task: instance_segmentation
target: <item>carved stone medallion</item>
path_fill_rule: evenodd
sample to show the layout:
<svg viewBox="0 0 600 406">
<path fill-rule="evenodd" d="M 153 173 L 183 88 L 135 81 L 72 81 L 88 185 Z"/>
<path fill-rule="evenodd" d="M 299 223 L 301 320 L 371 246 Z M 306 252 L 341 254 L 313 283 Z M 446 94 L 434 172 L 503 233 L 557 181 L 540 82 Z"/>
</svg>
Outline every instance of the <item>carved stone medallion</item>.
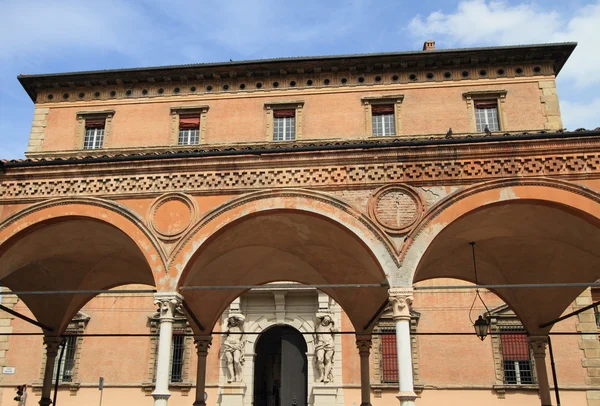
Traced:
<svg viewBox="0 0 600 406">
<path fill-rule="evenodd" d="M 178 193 L 174 193 L 161 196 L 151 205 L 149 217 L 151 226 L 154 230 L 162 239 L 169 240 L 176 239 L 190 227 L 195 219 L 197 210 L 194 202 L 191 198 L 184 194 Z"/>
<path fill-rule="evenodd" d="M 371 197 L 369 204 L 369 213 L 372 219 L 374 220 L 388 232 L 394 234 L 403 234 L 408 232 L 417 222 L 421 217 L 424 210 L 424 205 L 418 193 L 413 189 L 407 186 L 397 185 L 388 185 L 377 190 Z"/>
</svg>

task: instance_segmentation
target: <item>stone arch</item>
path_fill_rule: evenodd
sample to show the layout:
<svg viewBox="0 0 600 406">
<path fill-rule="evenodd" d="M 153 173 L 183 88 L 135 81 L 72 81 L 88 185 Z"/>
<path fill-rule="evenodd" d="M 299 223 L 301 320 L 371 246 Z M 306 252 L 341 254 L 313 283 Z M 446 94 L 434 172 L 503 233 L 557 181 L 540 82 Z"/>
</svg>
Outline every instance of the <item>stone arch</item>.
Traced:
<svg viewBox="0 0 600 406">
<path fill-rule="evenodd" d="M 437 203 L 408 237 L 402 254 L 401 261 L 406 284 L 437 277 L 447 277 L 472 281 L 474 276 L 467 273 L 473 267 L 470 249 L 466 239 L 485 242 L 476 246 L 479 280 L 483 284 L 505 284 L 524 283 L 537 275 L 538 280 L 550 283 L 596 281 L 591 265 L 580 267 L 574 272 L 558 272 L 555 268 L 561 264 L 560 259 L 553 260 L 546 272 L 538 268 L 542 265 L 529 264 L 528 272 L 515 273 L 519 267 L 512 262 L 519 258 L 521 265 L 534 258 L 549 260 L 553 253 L 550 247 L 574 257 L 586 256 L 590 264 L 600 260 L 600 255 L 593 242 L 600 233 L 600 195 L 586 188 L 572 183 L 542 178 L 529 178 L 486 182 L 460 191 Z M 542 334 L 549 329 L 540 329 L 539 325 L 558 316 L 583 288 L 532 288 L 520 295 L 507 289 L 493 291 L 504 299 L 519 316 L 530 333 Z M 590 238 L 576 241 L 569 237 L 580 231 Z M 524 297 L 539 298 L 537 307 Z M 460 277 L 457 270 L 461 267 L 467 270 Z M 504 251 L 511 243 L 514 251 Z M 549 309 L 544 313 L 538 309 L 544 306 Z M 505 222 L 491 223 L 500 218 Z"/>
<path fill-rule="evenodd" d="M 378 261 L 390 282 L 393 277 L 398 265 L 393 245 L 387 236 L 370 218 L 354 209 L 347 203 L 342 200 L 327 194 L 301 189 L 262 191 L 248 194 L 232 200 L 218 207 L 207 214 L 184 236 L 179 244 L 173 250 L 174 254 L 169 262 L 169 269 L 175 271 L 168 274 L 177 275 L 173 287 L 180 285 L 182 276 L 191 258 L 202 245 L 213 235 L 235 221 L 252 214 L 281 210 L 295 210 L 329 218 L 358 237 Z"/>
<path fill-rule="evenodd" d="M 126 284 L 135 283 L 156 286 L 165 269 L 164 258 L 156 241 L 140 219 L 120 205 L 97 198 L 70 198 L 66 199 L 54 199 L 30 206 L 12 215 L 0 224 L 0 279 L 4 285 L 15 291 L 32 290 L 86 290 L 107 289 Z M 53 328 L 53 334 L 60 334 L 72 317 L 93 295 L 81 295 L 70 294 L 45 297 L 31 296 L 21 297 L 39 321 Z"/>
</svg>

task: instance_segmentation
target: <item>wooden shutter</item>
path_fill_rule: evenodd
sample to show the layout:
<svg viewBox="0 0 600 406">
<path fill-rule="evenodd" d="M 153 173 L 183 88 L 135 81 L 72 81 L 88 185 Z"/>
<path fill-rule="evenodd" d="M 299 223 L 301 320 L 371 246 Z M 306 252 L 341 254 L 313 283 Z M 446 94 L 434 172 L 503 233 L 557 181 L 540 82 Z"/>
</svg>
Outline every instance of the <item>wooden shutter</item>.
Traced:
<svg viewBox="0 0 600 406">
<path fill-rule="evenodd" d="M 396 334 L 390 329 L 387 334 L 381 334 L 382 348 L 381 358 L 382 370 L 382 382 L 398 382 L 398 366 L 397 353 Z"/>
<path fill-rule="evenodd" d="M 524 331 L 522 333 L 515 330 L 514 334 L 500 334 L 502 350 L 502 356 L 504 360 L 519 361 L 525 361 L 530 360 L 530 354 L 527 337 Z"/>
</svg>

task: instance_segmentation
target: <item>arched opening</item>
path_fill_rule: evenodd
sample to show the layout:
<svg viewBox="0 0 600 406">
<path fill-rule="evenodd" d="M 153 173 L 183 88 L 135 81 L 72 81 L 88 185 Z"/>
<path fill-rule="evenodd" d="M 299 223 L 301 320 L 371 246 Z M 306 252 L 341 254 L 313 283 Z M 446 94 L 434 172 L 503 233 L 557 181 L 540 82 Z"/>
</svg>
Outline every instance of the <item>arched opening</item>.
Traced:
<svg viewBox="0 0 600 406">
<path fill-rule="evenodd" d="M 13 291 L 79 291 L 108 289 L 127 284 L 138 284 L 155 286 L 154 276 L 143 252 L 132 238 L 123 231 L 108 222 L 86 217 L 73 216 L 43 221 L 22 230 L 3 244 L 0 259 L 0 283 Z M 61 335 L 79 309 L 93 297 L 93 293 L 81 294 L 63 293 L 47 295 L 24 295 L 20 297 L 35 316 L 37 321 L 53 329 L 48 335 Z"/>
<path fill-rule="evenodd" d="M 187 303 L 206 330 L 211 330 L 226 307 L 237 297 L 248 289 L 243 286 L 254 286 L 277 281 L 288 281 L 311 285 L 318 285 L 343 308 L 357 331 L 367 329 L 375 314 L 387 300 L 387 280 L 380 264 L 361 239 L 338 222 L 320 215 L 298 210 L 272 210 L 242 217 L 218 231 L 195 251 L 181 275 L 180 286 Z M 360 285 L 370 285 L 370 287 L 346 287 L 351 284 Z M 342 287 L 327 287 L 327 285 L 347 285 Z M 201 286 L 201 290 L 193 289 Z"/>
<path fill-rule="evenodd" d="M 482 285 L 552 284 L 591 283 L 599 279 L 600 259 L 600 232 L 597 222 L 587 215 L 567 206 L 531 199 L 522 199 L 488 204 L 472 210 L 457 218 L 442 229 L 425 250 L 414 273 L 414 282 L 437 278 L 454 278 L 475 283 L 472 247 L 469 242 L 476 242 L 475 249 L 478 283 Z M 548 287 L 534 286 L 526 288 L 499 287 L 492 290 L 505 301 L 519 317 L 529 334 L 546 334 L 552 326 L 539 327 L 559 317 L 567 307 L 586 287 L 562 286 Z"/>
<path fill-rule="evenodd" d="M 307 406 L 308 370 L 307 345 L 301 333 L 293 327 L 287 326 L 273 326 L 260 335 L 256 344 L 256 353 L 254 371 L 254 388 L 253 405 L 258 406 L 271 406 L 290 405 Z"/>
</svg>

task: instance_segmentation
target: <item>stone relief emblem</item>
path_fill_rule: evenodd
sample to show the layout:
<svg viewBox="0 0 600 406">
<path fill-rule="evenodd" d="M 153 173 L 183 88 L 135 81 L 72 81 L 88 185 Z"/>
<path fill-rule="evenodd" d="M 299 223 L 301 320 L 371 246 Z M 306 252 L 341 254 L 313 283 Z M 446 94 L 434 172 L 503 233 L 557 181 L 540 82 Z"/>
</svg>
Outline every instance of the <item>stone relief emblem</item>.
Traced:
<svg viewBox="0 0 600 406">
<path fill-rule="evenodd" d="M 326 383 L 333 382 L 333 367 L 335 348 L 335 341 L 334 337 L 335 327 L 332 317 L 328 314 L 317 314 L 317 318 L 318 322 L 316 327 L 315 348 L 315 353 L 318 372 L 317 382 L 321 382 Z"/>
<path fill-rule="evenodd" d="M 418 221 L 421 217 L 424 211 L 424 205 L 418 193 L 414 190 L 406 186 L 398 185 L 389 185 L 381 188 L 374 193 L 369 202 L 369 213 L 372 218 L 389 233 L 394 234 L 403 234 L 408 232 Z"/>
<path fill-rule="evenodd" d="M 243 374 L 245 339 L 243 333 L 243 325 L 245 321 L 245 317 L 241 314 L 233 314 L 228 318 L 227 325 L 227 334 L 222 346 L 222 348 L 225 359 L 227 370 L 227 383 L 238 382 L 242 382 Z"/>
<path fill-rule="evenodd" d="M 148 221 L 150 226 L 162 240 L 169 241 L 174 240 L 181 236 L 186 231 L 187 231 L 195 220 L 197 211 L 196 204 L 192 198 L 182 193 L 168 193 L 156 199 L 150 208 L 148 216 Z"/>
</svg>

